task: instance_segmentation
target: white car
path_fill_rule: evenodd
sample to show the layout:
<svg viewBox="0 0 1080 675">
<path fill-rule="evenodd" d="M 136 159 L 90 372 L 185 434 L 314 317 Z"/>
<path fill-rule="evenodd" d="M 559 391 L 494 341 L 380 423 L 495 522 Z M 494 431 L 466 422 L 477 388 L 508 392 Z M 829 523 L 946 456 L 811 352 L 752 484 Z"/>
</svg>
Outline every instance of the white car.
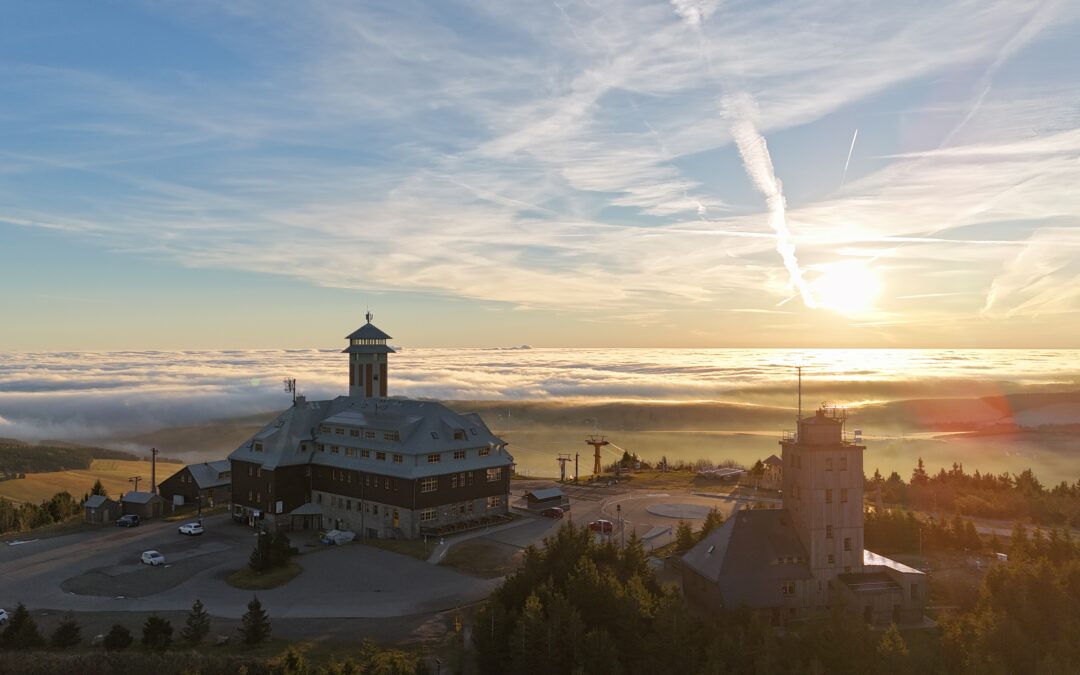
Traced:
<svg viewBox="0 0 1080 675">
<path fill-rule="evenodd" d="M 197 522 L 191 522 L 180 526 L 178 529 L 179 533 L 189 535 L 201 535 L 204 531 L 203 526 Z"/>
<path fill-rule="evenodd" d="M 142 552 L 141 559 L 141 563 L 153 566 L 163 565 L 165 562 L 165 557 L 159 552 L 153 550 Z"/>
<path fill-rule="evenodd" d="M 5 609 L 0 609 L 0 625 L 1 625 L 5 624 L 8 620 L 8 615 Z"/>
</svg>

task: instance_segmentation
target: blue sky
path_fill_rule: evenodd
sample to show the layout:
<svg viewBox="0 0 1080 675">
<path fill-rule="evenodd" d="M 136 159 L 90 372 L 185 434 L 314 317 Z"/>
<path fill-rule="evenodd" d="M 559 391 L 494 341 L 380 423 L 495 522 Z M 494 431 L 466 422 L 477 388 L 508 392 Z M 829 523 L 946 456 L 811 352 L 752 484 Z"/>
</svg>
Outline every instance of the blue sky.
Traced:
<svg viewBox="0 0 1080 675">
<path fill-rule="evenodd" d="M 1080 277 L 1080 8 L 1064 1 L 955 3 L 729 2 L 560 2 L 547 3 L 37 2 L 8 6 L 0 32 L 0 314 L 0 349 L 29 350 L 332 346 L 359 324 L 367 307 L 402 344 L 422 345 L 895 347 L 1077 347 Z"/>
</svg>

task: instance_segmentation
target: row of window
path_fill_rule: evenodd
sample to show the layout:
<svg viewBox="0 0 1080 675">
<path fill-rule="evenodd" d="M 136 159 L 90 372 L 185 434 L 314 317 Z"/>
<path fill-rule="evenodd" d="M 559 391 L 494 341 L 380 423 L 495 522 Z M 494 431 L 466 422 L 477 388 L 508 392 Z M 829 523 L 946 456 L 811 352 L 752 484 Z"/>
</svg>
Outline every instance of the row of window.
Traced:
<svg viewBox="0 0 1080 675">
<path fill-rule="evenodd" d="M 848 503 L 848 488 L 840 488 L 840 503 Z M 833 489 L 827 488 L 825 491 L 825 503 L 829 504 L 833 503 Z"/>
<path fill-rule="evenodd" d="M 349 436 L 359 438 L 363 433 L 363 438 L 373 440 L 377 438 L 377 434 L 381 434 L 382 440 L 396 442 L 400 441 L 400 433 L 397 431 L 381 431 L 370 429 L 347 429 L 343 427 L 332 427 L 329 425 L 320 425 L 320 433 L 329 433 L 333 432 L 335 435 L 344 436 L 347 430 Z"/>
<path fill-rule="evenodd" d="M 453 474 L 449 477 L 451 489 L 462 487 L 473 484 L 473 476 L 472 472 L 464 472 L 466 473 Z M 420 492 L 422 493 L 438 491 L 439 477 L 427 477 L 420 480 Z M 503 476 L 503 467 L 492 468 L 487 469 L 485 474 L 487 482 L 495 482 L 501 480 Z"/>
<path fill-rule="evenodd" d="M 848 468 L 848 458 L 845 456 L 839 458 L 838 465 L 840 471 L 846 471 Z M 792 453 L 792 461 L 795 468 L 800 469 L 802 468 L 801 455 Z M 834 467 L 834 462 L 832 457 L 826 457 L 824 471 L 833 471 Z"/>
</svg>

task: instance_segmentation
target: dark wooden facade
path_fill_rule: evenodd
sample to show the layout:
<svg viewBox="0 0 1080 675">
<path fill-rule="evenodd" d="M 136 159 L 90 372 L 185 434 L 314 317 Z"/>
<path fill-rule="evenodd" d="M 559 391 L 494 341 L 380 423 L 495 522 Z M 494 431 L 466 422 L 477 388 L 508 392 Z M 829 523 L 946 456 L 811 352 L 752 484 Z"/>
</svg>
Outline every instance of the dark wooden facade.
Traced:
<svg viewBox="0 0 1080 675">
<path fill-rule="evenodd" d="M 174 504 L 174 495 L 182 495 L 186 504 L 195 504 L 201 496 L 203 506 L 227 504 L 231 502 L 231 487 L 228 483 L 218 486 L 204 489 L 200 489 L 188 467 L 184 467 L 159 484 L 159 494 L 170 504 Z"/>
</svg>

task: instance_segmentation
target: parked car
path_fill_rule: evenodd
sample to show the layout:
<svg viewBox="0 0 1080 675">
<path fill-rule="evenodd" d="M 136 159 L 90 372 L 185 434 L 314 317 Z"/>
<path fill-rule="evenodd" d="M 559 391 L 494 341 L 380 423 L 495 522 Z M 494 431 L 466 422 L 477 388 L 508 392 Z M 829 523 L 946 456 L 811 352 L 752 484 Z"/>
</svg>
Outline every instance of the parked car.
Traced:
<svg viewBox="0 0 1080 675">
<path fill-rule="evenodd" d="M 562 518 L 564 515 L 564 510 L 560 507 L 550 507 L 545 509 L 541 512 L 541 516 L 556 519 Z"/>
<path fill-rule="evenodd" d="M 134 527 L 140 525 L 140 518 L 136 515 L 123 515 L 116 522 L 117 526 L 124 527 Z"/>
<path fill-rule="evenodd" d="M 8 619 L 8 615 L 5 609 L 0 608 L 0 625 L 2 625 L 6 623 Z"/>
<path fill-rule="evenodd" d="M 324 545 L 342 545 L 351 542 L 355 539 L 355 533 L 351 531 L 343 531 L 334 529 L 327 532 L 325 534 L 319 541 Z"/>
<path fill-rule="evenodd" d="M 613 524 L 610 520 L 601 519 L 589 523 L 589 528 L 595 532 L 610 533 L 613 531 Z"/>
<path fill-rule="evenodd" d="M 191 535 L 201 535 L 204 531 L 202 524 L 197 522 L 191 522 L 180 526 L 178 530 L 180 534 Z"/>
<path fill-rule="evenodd" d="M 165 562 L 165 557 L 159 551 L 150 550 L 142 553 L 141 559 L 141 563 L 153 566 L 163 565 Z"/>
</svg>

